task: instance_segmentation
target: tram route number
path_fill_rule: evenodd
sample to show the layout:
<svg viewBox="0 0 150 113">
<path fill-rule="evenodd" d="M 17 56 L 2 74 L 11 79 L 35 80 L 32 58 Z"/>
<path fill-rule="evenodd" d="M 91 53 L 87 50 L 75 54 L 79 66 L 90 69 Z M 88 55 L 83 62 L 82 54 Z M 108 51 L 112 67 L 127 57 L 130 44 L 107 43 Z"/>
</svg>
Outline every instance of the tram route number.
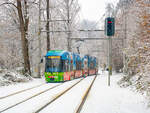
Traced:
<svg viewBox="0 0 150 113">
<path fill-rule="evenodd" d="M 58 76 L 48 76 L 48 78 L 58 78 Z"/>
</svg>

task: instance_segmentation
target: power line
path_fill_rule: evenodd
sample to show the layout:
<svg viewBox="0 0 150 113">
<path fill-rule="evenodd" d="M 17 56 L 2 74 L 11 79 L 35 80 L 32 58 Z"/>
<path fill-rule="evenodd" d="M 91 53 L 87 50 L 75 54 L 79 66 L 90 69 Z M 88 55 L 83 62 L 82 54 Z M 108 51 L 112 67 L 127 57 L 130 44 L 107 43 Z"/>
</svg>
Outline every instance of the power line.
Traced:
<svg viewBox="0 0 150 113">
<path fill-rule="evenodd" d="M 109 40 L 109 38 L 89 38 L 83 37 L 81 38 L 69 38 L 72 40 L 82 40 L 80 41 L 89 40 Z M 112 38 L 112 40 L 123 40 L 123 38 Z"/>
</svg>

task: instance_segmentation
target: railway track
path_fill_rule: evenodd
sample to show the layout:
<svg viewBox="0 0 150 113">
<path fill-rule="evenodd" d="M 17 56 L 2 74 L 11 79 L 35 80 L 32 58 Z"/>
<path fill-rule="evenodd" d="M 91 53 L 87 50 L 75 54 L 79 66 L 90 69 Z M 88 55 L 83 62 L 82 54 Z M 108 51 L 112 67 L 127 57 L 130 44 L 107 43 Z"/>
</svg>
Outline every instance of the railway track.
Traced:
<svg viewBox="0 0 150 113">
<path fill-rule="evenodd" d="M 70 86 L 70 87 L 58 94 L 51 100 L 40 108 L 33 113 L 38 113 L 46 107 L 59 98 L 64 94 L 70 90 L 72 88 L 81 82 L 83 79 L 80 80 L 74 84 Z"/>
<path fill-rule="evenodd" d="M 46 84 L 47 83 L 44 83 L 37 85 L 23 90 L 18 91 L 14 93 L 9 94 L 5 96 L 0 97 L 0 100 L 14 95 L 27 91 L 41 86 Z"/>
<path fill-rule="evenodd" d="M 0 111 L 0 113 L 12 108 L 24 102 L 28 101 L 28 100 L 33 98 L 39 95 L 48 91 L 57 87 L 61 85 L 62 84 L 57 84 L 59 85 L 56 85 L 45 90 L 33 95 L 33 96 L 30 97 L 21 101 L 14 104 Z"/>
<path fill-rule="evenodd" d="M 82 100 L 76 110 L 75 113 L 80 113 L 85 102 L 92 87 L 96 79 L 97 75 L 96 75 L 93 80 L 89 87 L 87 89 L 84 95 L 83 94 Z"/>
<path fill-rule="evenodd" d="M 4 112 L 8 113 L 6 112 L 8 111 L 12 108 L 14 108 L 14 107 L 23 103 L 29 100 L 31 100 L 35 97 L 39 97 L 38 96 L 47 92 L 51 90 L 52 89 L 57 88 L 57 87 L 62 85 L 63 84 L 65 83 L 59 83 L 61 84 L 58 84 L 45 90 L 35 94 L 31 96 L 30 97 L 16 103 L 10 106 L 5 107 L 4 109 L 0 109 L 0 113 L 4 113 L 2 112 L 6 113 Z M 0 102 L 1 104 L 1 100 L 4 100 L 16 94 L 16 95 L 22 92 L 24 92 L 30 89 L 36 88 L 35 87 L 31 87 L 33 88 L 30 88 L 23 90 L 17 92 L 9 95 L 5 96 L 5 98 L 1 99 Z M 69 88 L 67 88 L 67 90 L 63 91 L 63 93 L 68 92 L 66 91 L 73 87 L 75 85 L 82 80 L 83 79 L 79 80 L 78 81 L 78 82 L 77 82 Z M 60 93 L 59 93 L 56 95 L 57 96 L 52 99 L 53 102 L 54 100 L 64 94 Z M 36 87 L 41 86 L 39 85 L 37 86 Z M 68 82 L 64 82 L 66 83 Z"/>
<path fill-rule="evenodd" d="M 28 109 L 23 111 L 23 113 L 27 113 L 25 112 L 31 113 L 35 113 L 44 112 L 42 111 L 46 109 L 45 108 L 50 106 L 50 105 L 55 103 L 56 101 L 60 99 L 66 94 L 69 94 L 66 92 L 70 92 L 78 87 L 80 87 L 81 84 L 85 84 L 86 82 L 86 80 L 84 81 L 83 80 L 86 78 L 82 78 L 82 79 L 76 81 L 70 82 L 72 83 L 66 82 L 65 82 L 66 84 L 62 86 L 61 85 L 65 83 L 58 84 L 52 87 L 46 89 L 27 98 L 12 105 L 7 107 L 5 107 L 5 109 L 0 110 L 0 113 L 16 113 L 19 109 L 28 108 Z M 74 105 L 76 109 L 73 108 L 75 112 L 73 113 L 80 113 L 85 102 L 92 87 L 97 76 L 93 76 L 95 77 L 91 77 L 88 81 L 88 85 L 84 88 L 84 93 L 80 94 L 83 96 L 80 96 L 80 101 L 76 102 L 79 104 Z M 43 99 L 42 100 L 44 102 L 38 101 L 42 103 L 39 103 L 35 100 L 41 100 L 39 98 L 43 98 L 43 95 L 47 95 L 46 100 L 45 102 Z M 27 106 L 31 106 L 28 104 L 32 104 L 36 103 L 36 105 L 31 111 L 30 108 Z M 79 90 L 77 93 L 81 93 Z M 61 86 L 58 88 L 56 87 Z M 32 89 L 30 88 L 28 88 L 28 89 Z M 55 93 L 54 94 L 54 95 L 51 94 Z M 5 97 L 6 98 L 10 96 Z M 70 95 L 69 99 L 71 97 Z M 82 81 L 83 81 L 84 82 L 80 82 Z M 88 77 L 87 78 L 88 80 Z M 68 87 L 65 87 L 66 86 Z M 32 88 L 33 89 L 33 86 Z M 51 90 L 52 89 L 54 90 Z M 58 89 L 60 90 L 57 90 Z M 69 105 L 69 102 L 68 103 Z"/>
<path fill-rule="evenodd" d="M 52 113 L 56 113 L 54 112 L 58 113 L 61 111 L 57 110 L 63 108 L 61 112 L 78 113 L 80 113 L 89 93 L 96 79 L 97 75 L 93 77 L 92 80 L 88 81 L 89 82 L 85 81 L 84 80 L 81 84 L 81 81 L 80 81 L 67 89 L 53 98 L 50 102 L 49 100 L 49 103 L 45 104 L 44 106 L 40 108 L 36 111 L 33 113 L 47 113 L 47 111 L 51 111 Z M 70 92 L 74 91 L 72 90 L 76 91 L 75 90 L 79 91 L 73 94 L 81 93 L 79 94 L 82 96 L 78 97 L 77 96 L 75 97 L 71 95 L 70 96 Z M 84 90 L 81 91 L 82 90 L 77 90 L 82 83 L 82 85 L 86 83 L 90 83 L 86 86 L 88 86 L 87 88 L 83 87 Z M 77 100 L 79 102 L 74 102 L 73 105 L 73 107 L 72 107 L 68 104 L 72 104 L 69 102 L 72 101 L 73 103 L 73 100 Z M 69 101 L 67 101 L 63 99 L 65 97 L 63 96 L 68 97 L 67 100 Z M 71 110 L 69 111 L 65 109 L 67 109 L 69 108 L 67 107 L 71 107 Z M 66 106 L 62 106 L 62 104 L 57 105 L 59 104 L 57 103 L 63 103 L 63 105 L 64 105 Z M 80 100 L 78 99 L 75 98 L 80 98 Z M 71 99 L 74 98 L 76 99 Z M 53 102 L 56 101 L 58 102 Z M 81 86 L 80 88 L 82 88 Z M 84 91 L 84 94 L 83 92 Z M 73 98 L 70 98 L 71 97 Z M 54 107 L 55 106 L 57 107 Z"/>
</svg>

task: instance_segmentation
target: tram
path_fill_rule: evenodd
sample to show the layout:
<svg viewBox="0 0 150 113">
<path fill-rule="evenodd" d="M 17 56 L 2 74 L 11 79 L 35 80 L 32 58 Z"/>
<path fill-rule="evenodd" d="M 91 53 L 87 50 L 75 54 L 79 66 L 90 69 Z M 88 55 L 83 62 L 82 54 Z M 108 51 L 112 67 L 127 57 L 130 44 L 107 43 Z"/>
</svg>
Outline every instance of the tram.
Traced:
<svg viewBox="0 0 150 113">
<path fill-rule="evenodd" d="M 93 56 L 85 55 L 82 59 L 81 56 L 79 54 L 73 53 L 67 51 L 61 50 L 50 50 L 52 51 L 48 51 L 45 57 L 46 61 L 45 66 L 45 76 L 46 82 L 62 82 L 71 80 L 77 78 L 82 77 L 86 77 L 95 74 L 97 74 L 98 70 L 97 67 L 97 61 L 96 57 L 91 57 Z"/>
</svg>

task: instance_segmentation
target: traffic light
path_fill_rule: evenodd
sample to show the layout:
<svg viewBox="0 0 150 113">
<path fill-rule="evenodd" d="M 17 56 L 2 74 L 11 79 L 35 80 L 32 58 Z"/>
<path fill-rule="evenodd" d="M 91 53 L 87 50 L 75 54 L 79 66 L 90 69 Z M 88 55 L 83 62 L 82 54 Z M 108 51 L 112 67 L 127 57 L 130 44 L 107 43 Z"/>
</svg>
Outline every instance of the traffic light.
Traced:
<svg viewBox="0 0 150 113">
<path fill-rule="evenodd" d="M 105 35 L 109 36 L 113 36 L 115 33 L 115 19 L 111 17 L 109 17 L 105 19 Z"/>
</svg>

